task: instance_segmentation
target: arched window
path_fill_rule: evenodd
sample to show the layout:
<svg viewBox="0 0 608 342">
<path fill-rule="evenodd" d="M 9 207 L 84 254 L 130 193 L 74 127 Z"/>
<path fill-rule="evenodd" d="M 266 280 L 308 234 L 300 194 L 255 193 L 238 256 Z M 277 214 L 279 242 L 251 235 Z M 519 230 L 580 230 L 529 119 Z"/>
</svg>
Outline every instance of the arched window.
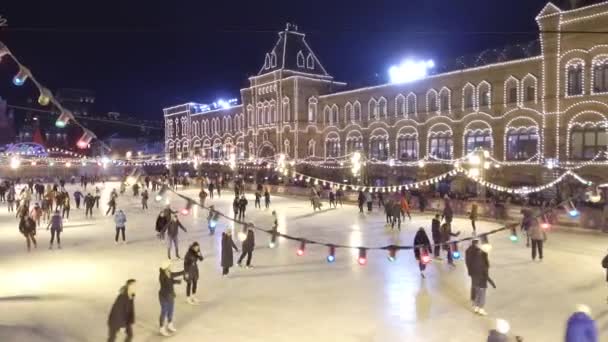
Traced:
<svg viewBox="0 0 608 342">
<path fill-rule="evenodd" d="M 439 109 L 437 101 L 437 91 L 433 89 L 432 89 L 427 92 L 426 98 L 427 102 L 427 114 L 436 113 Z"/>
<path fill-rule="evenodd" d="M 257 106 L 257 125 L 259 126 L 264 124 L 264 110 L 263 105 L 262 103 L 258 103 Z"/>
<path fill-rule="evenodd" d="M 415 94 L 414 93 L 410 93 L 407 97 L 406 108 L 406 112 L 408 116 L 415 116 L 417 113 L 417 99 Z"/>
<path fill-rule="evenodd" d="M 270 61 L 270 55 L 267 53 L 265 57 L 264 68 L 265 69 L 269 69 L 271 64 Z"/>
<path fill-rule="evenodd" d="M 291 121 L 290 108 L 290 100 L 288 97 L 284 97 L 283 100 L 283 105 L 282 109 L 284 122 L 289 122 Z"/>
<path fill-rule="evenodd" d="M 451 112 L 451 92 L 449 88 L 445 87 L 444 87 L 440 90 L 439 95 L 439 99 L 440 97 L 439 104 L 439 111 L 442 112 Z"/>
<path fill-rule="evenodd" d="M 489 151 L 493 150 L 492 149 L 492 140 L 491 129 L 476 129 L 472 130 L 467 130 L 465 134 L 465 155 L 477 149 L 481 149 Z"/>
<path fill-rule="evenodd" d="M 418 159 L 418 139 L 417 135 L 413 134 L 399 134 L 397 142 L 397 158 L 404 161 L 410 161 Z"/>
<path fill-rule="evenodd" d="M 290 141 L 287 139 L 285 139 L 284 142 L 284 153 L 288 158 L 290 155 L 290 150 L 291 152 L 290 145 Z"/>
<path fill-rule="evenodd" d="M 361 122 L 361 105 L 359 101 L 355 101 L 355 102 L 353 105 L 353 109 L 355 120 L 355 122 Z"/>
<path fill-rule="evenodd" d="M 429 129 L 428 138 L 428 151 L 429 155 L 437 158 L 444 159 L 453 159 L 453 135 L 450 127 L 444 124 L 438 124 L 433 126 Z"/>
<path fill-rule="evenodd" d="M 400 116 L 405 117 L 406 115 L 406 102 L 405 98 L 402 94 L 398 94 L 395 99 L 395 116 L 398 117 Z"/>
<path fill-rule="evenodd" d="M 381 97 L 378 101 L 378 106 L 379 116 L 384 118 L 386 119 L 388 115 L 387 114 L 387 100 L 383 97 Z"/>
<path fill-rule="evenodd" d="M 332 133 L 328 134 L 325 140 L 325 154 L 326 158 L 336 158 L 340 156 L 340 140 L 339 136 L 335 133 Z"/>
<path fill-rule="evenodd" d="M 491 86 L 488 82 L 484 81 L 483 81 L 478 85 L 477 89 L 478 91 L 477 95 L 479 100 L 479 108 L 482 109 L 487 109 L 491 108 L 492 97 L 492 93 Z"/>
<path fill-rule="evenodd" d="M 528 102 L 532 102 L 537 103 L 537 97 L 538 81 L 536 77 L 532 74 L 528 74 L 522 79 L 521 84 L 521 93 L 523 96 L 523 101 Z"/>
<path fill-rule="evenodd" d="M 469 110 L 474 107 L 474 95 L 475 89 L 473 85 L 469 83 L 468 82 L 463 89 L 462 107 L 462 111 Z"/>
<path fill-rule="evenodd" d="M 174 119 L 175 133 L 175 137 L 179 137 L 179 122 L 178 118 L 176 118 Z"/>
<path fill-rule="evenodd" d="M 270 59 L 271 63 L 271 67 L 276 67 L 277 65 L 277 56 L 275 52 L 274 51 L 271 53 L 271 57 Z"/>
<path fill-rule="evenodd" d="M 363 139 L 361 133 L 358 131 L 353 131 L 349 132 L 346 138 L 346 147 L 345 154 L 349 154 L 354 152 L 357 151 L 363 151 Z"/>
<path fill-rule="evenodd" d="M 387 160 L 389 155 L 389 144 L 388 139 L 389 137 L 387 132 L 380 129 L 378 129 L 373 131 L 370 137 L 370 143 L 369 158 L 379 160 Z"/>
<path fill-rule="evenodd" d="M 249 126 L 253 126 L 255 125 L 255 121 L 254 110 L 252 105 L 248 105 L 247 108 L 247 117 L 249 125 Z"/>
<path fill-rule="evenodd" d="M 378 102 L 374 99 L 376 98 L 371 98 L 368 103 L 368 120 L 379 120 L 379 113 Z"/>
<path fill-rule="evenodd" d="M 173 136 L 173 121 L 170 119 L 166 121 L 167 136 L 170 138 Z"/>
<path fill-rule="evenodd" d="M 352 104 L 349 102 L 347 102 L 344 108 L 345 123 L 347 119 L 354 123 L 356 121 L 355 118 Z"/>
<path fill-rule="evenodd" d="M 303 54 L 301 50 L 297 53 L 297 66 L 301 68 L 304 68 L 305 66 L 305 59 Z"/>
<path fill-rule="evenodd" d="M 331 108 L 331 120 L 330 120 L 332 125 L 338 125 L 339 123 L 339 110 L 338 106 L 334 104 Z"/>
<path fill-rule="evenodd" d="M 186 117 L 182 117 L 181 119 L 182 131 L 182 136 L 186 136 L 187 135 L 187 131 L 188 127 L 187 125 L 188 119 Z"/>
<path fill-rule="evenodd" d="M 316 122 L 317 120 L 317 108 L 318 102 L 316 98 L 310 98 L 308 102 L 308 121 L 311 122 Z"/>
<path fill-rule="evenodd" d="M 604 55 L 603 56 L 597 57 L 593 60 L 593 66 L 592 70 L 593 76 L 592 75 L 593 83 L 593 93 L 608 93 L 608 56 Z"/>
<path fill-rule="evenodd" d="M 504 82 L 504 105 L 507 106 L 517 104 L 519 101 L 519 90 L 518 92 L 519 84 L 519 80 L 511 76 Z"/>
<path fill-rule="evenodd" d="M 312 139 L 311 138 L 308 142 L 308 155 L 312 157 L 313 156 L 315 156 L 315 148 L 316 142 Z"/>
<path fill-rule="evenodd" d="M 216 160 L 223 159 L 223 150 L 221 141 L 218 139 L 216 139 L 213 144 L 212 151 L 212 158 Z"/>
<path fill-rule="evenodd" d="M 314 69 L 314 58 L 311 53 L 307 57 L 306 63 L 307 65 L 307 69 Z"/>
<path fill-rule="evenodd" d="M 575 123 L 570 125 L 570 158 L 580 160 L 589 160 L 594 158 L 602 151 L 606 151 L 606 147 L 608 143 L 608 138 L 606 122 L 597 122 L 595 123 Z"/>
<path fill-rule="evenodd" d="M 583 75 L 584 69 L 584 61 L 579 59 L 574 60 L 570 61 L 566 64 L 566 96 L 576 96 L 584 94 L 584 89 L 583 85 L 584 81 Z"/>
<path fill-rule="evenodd" d="M 331 109 L 327 104 L 324 108 L 323 114 L 323 118 L 324 124 L 331 125 L 332 125 Z"/>
<path fill-rule="evenodd" d="M 277 118 L 277 112 L 276 107 L 275 100 L 271 100 L 269 104 L 267 115 L 267 124 L 271 124 L 278 121 Z"/>
<path fill-rule="evenodd" d="M 538 140 L 539 140 L 537 127 L 511 127 L 507 129 L 506 140 L 507 145 L 506 152 L 507 150 L 506 159 L 509 160 L 527 160 L 535 156 L 538 152 Z"/>
</svg>

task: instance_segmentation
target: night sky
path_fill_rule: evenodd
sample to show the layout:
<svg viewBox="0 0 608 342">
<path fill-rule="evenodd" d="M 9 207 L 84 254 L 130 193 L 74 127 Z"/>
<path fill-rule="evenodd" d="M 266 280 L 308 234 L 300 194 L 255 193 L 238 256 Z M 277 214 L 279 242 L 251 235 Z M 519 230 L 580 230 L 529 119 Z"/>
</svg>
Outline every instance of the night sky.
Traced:
<svg viewBox="0 0 608 342">
<path fill-rule="evenodd" d="M 162 107 L 190 101 L 207 103 L 219 98 L 239 97 L 239 89 L 247 85 L 247 77 L 257 73 L 263 63 L 264 53 L 271 49 L 277 38 L 276 31 L 284 29 L 286 21 L 296 23 L 327 70 L 338 80 L 357 85 L 377 84 L 386 81 L 386 71 L 389 66 L 408 56 L 432 58 L 439 62 L 452 60 L 459 56 L 509 44 L 534 40 L 537 28 L 534 18 L 545 4 L 545 0 L 519 0 L 497 1 L 466 0 L 322 1 L 130 1 L 49 1 L 5 0 L 0 7 L 0 15 L 8 19 L 9 28 L 0 29 L 0 38 L 40 80 L 52 90 L 59 88 L 87 88 L 97 92 L 98 108 L 100 114 L 112 110 L 148 119 L 161 119 Z M 20 105 L 27 97 L 38 96 L 32 87 L 15 88 L 11 83 L 16 66 L 4 60 L 0 65 L 0 96 Z"/>
</svg>

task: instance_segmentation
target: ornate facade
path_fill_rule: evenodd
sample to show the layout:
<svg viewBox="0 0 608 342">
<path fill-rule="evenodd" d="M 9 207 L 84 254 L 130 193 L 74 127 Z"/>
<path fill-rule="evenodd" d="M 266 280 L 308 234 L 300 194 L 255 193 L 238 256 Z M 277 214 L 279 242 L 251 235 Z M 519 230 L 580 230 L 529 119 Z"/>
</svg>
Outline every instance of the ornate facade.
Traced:
<svg viewBox="0 0 608 342">
<path fill-rule="evenodd" d="M 237 158 L 270 158 L 281 152 L 295 160 L 330 160 L 358 150 L 377 166 L 374 172 L 385 178 L 403 177 L 408 167 L 390 168 L 407 161 L 460 158 L 476 148 L 483 148 L 504 165 L 493 177 L 499 178 L 526 173 L 532 181 L 540 181 L 547 160 L 563 163 L 597 162 L 606 160 L 603 152 L 608 142 L 608 35 L 586 33 L 608 31 L 608 1 L 565 12 L 549 2 L 536 17 L 539 29 L 540 51 L 534 56 L 504 61 L 432 75 L 420 80 L 403 84 L 389 84 L 349 90 L 346 84 L 334 80 L 308 45 L 304 34 L 291 27 L 278 33 L 278 41 L 267 54 L 258 75 L 249 78 L 250 86 L 240 90 L 240 105 L 229 108 L 203 111 L 199 105 L 190 103 L 164 109 L 165 125 L 165 146 L 168 160 L 196 155 L 214 159 L 226 159 L 228 151 L 235 151 Z M 590 166 L 585 172 L 601 176 L 597 167 Z"/>
</svg>

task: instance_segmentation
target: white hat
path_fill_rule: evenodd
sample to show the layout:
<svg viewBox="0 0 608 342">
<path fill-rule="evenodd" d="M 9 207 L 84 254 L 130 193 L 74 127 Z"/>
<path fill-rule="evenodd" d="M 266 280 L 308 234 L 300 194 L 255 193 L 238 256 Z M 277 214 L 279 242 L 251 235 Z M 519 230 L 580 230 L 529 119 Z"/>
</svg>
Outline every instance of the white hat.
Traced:
<svg viewBox="0 0 608 342">
<path fill-rule="evenodd" d="M 497 319 L 496 322 L 496 331 L 497 331 L 502 334 L 506 334 L 505 335 L 509 332 L 510 328 L 510 325 L 506 320 L 502 319 Z"/>
<path fill-rule="evenodd" d="M 576 312 L 581 312 L 586 314 L 589 316 L 591 316 L 591 309 L 589 306 L 582 304 L 578 304 L 576 307 Z"/>
<path fill-rule="evenodd" d="M 164 270 L 169 269 L 171 266 L 171 261 L 170 259 L 166 259 L 161 262 L 160 268 Z"/>
</svg>

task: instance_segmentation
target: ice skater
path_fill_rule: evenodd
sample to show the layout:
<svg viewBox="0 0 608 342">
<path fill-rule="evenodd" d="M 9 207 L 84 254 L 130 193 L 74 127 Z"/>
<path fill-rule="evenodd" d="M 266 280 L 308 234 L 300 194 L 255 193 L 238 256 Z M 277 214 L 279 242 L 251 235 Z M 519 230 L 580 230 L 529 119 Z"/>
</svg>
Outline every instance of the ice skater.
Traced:
<svg viewBox="0 0 608 342">
<path fill-rule="evenodd" d="M 543 244 L 547 239 L 546 232 L 542 228 L 539 223 L 538 218 L 531 218 L 530 223 L 528 230 L 528 235 L 531 242 L 531 257 L 534 262 L 538 251 L 539 260 L 542 261 L 543 259 Z"/>
<path fill-rule="evenodd" d="M 34 207 L 30 212 L 30 216 L 36 223 L 36 227 L 39 227 L 41 222 L 41 218 L 43 213 L 41 208 L 39 204 L 37 203 L 35 203 Z"/>
<path fill-rule="evenodd" d="M 32 251 L 31 250 L 31 245 L 33 242 L 34 248 L 37 248 L 37 243 L 35 238 L 36 230 L 36 223 L 34 219 L 30 216 L 22 216 L 19 225 L 19 230 L 21 234 L 23 234 L 26 239 L 26 244 L 28 252 Z"/>
<path fill-rule="evenodd" d="M 268 209 L 270 205 L 270 194 L 268 188 L 266 188 L 264 193 L 265 203 L 265 208 Z"/>
<path fill-rule="evenodd" d="M 488 254 L 478 247 L 477 246 L 477 240 L 473 240 L 471 247 L 469 247 L 465 253 L 465 260 L 469 276 L 471 277 L 473 290 L 471 295 L 473 303 L 473 311 L 482 316 L 486 316 L 487 313 L 484 309 L 486 298 L 487 285 L 489 281 L 489 266 Z"/>
<path fill-rule="evenodd" d="M 364 213 L 363 207 L 364 207 L 365 200 L 365 196 L 362 190 L 360 190 L 358 194 L 358 203 L 359 211 L 360 213 Z"/>
<path fill-rule="evenodd" d="M 184 277 L 186 284 L 187 303 L 194 305 L 198 304 L 199 300 L 196 298 L 197 286 L 199 276 L 198 261 L 202 261 L 204 259 L 200 250 L 200 246 L 198 242 L 193 242 L 189 248 L 184 258 Z"/>
<path fill-rule="evenodd" d="M 201 206 L 205 207 L 205 201 L 208 195 L 207 194 L 204 189 L 201 189 L 200 193 L 199 191 L 199 201 L 201 205 Z"/>
<path fill-rule="evenodd" d="M 174 288 L 174 284 L 180 284 L 182 280 L 175 279 L 184 275 L 184 271 L 178 272 L 171 272 L 171 261 L 168 259 L 162 262 L 159 272 L 159 284 L 160 282 L 159 299 L 161 310 L 159 320 L 160 329 L 159 330 L 160 335 L 167 337 L 178 331 L 173 324 L 173 316 L 176 296 Z"/>
<path fill-rule="evenodd" d="M 165 226 L 162 231 L 162 234 L 167 233 L 167 253 L 168 259 L 171 259 L 171 250 L 173 245 L 175 249 L 175 254 L 177 259 L 182 259 L 179 255 L 179 251 L 178 247 L 179 243 L 178 237 L 179 229 L 182 229 L 185 233 L 187 230 L 178 219 L 177 215 L 173 214 L 169 222 Z"/>
<path fill-rule="evenodd" d="M 414 238 L 414 251 L 415 257 L 418 262 L 421 277 L 425 279 L 424 271 L 426 267 L 426 261 L 422 259 L 423 253 L 427 255 L 431 249 L 431 245 L 428 237 L 423 227 L 420 227 L 416 234 Z"/>
<path fill-rule="evenodd" d="M 63 221 L 60 213 L 58 209 L 56 209 L 50 220 L 46 230 L 51 230 L 51 237 L 49 249 L 53 249 L 53 245 L 56 236 L 57 240 L 58 249 L 61 249 L 61 242 L 60 237 L 63 227 Z"/>
<path fill-rule="evenodd" d="M 78 190 L 76 190 L 73 195 L 75 201 L 76 207 L 76 209 L 79 209 L 80 207 L 81 200 L 83 197 L 83 193 Z"/>
<path fill-rule="evenodd" d="M 119 209 L 117 213 L 114 215 L 114 219 L 116 227 L 115 242 L 115 244 L 119 244 L 119 233 L 123 234 L 122 235 L 122 244 L 126 244 L 125 234 L 127 218 L 123 211 Z"/>
<path fill-rule="evenodd" d="M 112 216 L 113 215 L 115 214 L 116 208 L 117 202 L 116 204 L 116 199 L 118 196 L 118 195 L 115 190 L 116 189 L 113 189 L 110 195 L 110 199 L 108 203 L 108 208 L 105 215 L 107 216 L 111 211 Z"/>
<path fill-rule="evenodd" d="M 260 208 L 261 210 L 261 192 L 258 190 L 256 190 L 255 194 L 255 198 L 254 207 L 256 208 Z"/>
<path fill-rule="evenodd" d="M 66 218 L 66 222 L 69 218 L 69 215 L 71 207 L 71 202 L 69 194 L 66 192 L 65 192 L 63 197 L 62 198 L 63 203 L 62 212 L 62 218 Z"/>
<path fill-rule="evenodd" d="M 329 208 L 332 208 L 332 205 L 335 209 L 337 207 L 336 205 L 336 201 L 335 194 L 333 190 L 334 189 L 330 189 L 329 194 Z"/>
<path fill-rule="evenodd" d="M 125 342 L 130 342 L 133 338 L 133 333 L 132 326 L 135 322 L 134 300 L 136 289 L 136 279 L 129 279 L 121 288 L 118 295 L 113 304 L 108 319 L 108 323 L 109 333 L 108 342 L 112 342 L 116 341 L 116 336 L 119 330 L 124 328 L 126 336 L 125 338 Z"/>
<path fill-rule="evenodd" d="M 441 242 L 441 235 L 440 226 L 441 224 L 440 219 L 440 215 L 436 214 L 434 218 L 432 220 L 432 234 L 433 244 L 434 258 L 438 260 L 441 260 L 440 254 Z"/>
<path fill-rule="evenodd" d="M 233 208 L 234 218 L 236 220 L 238 216 L 239 210 L 239 200 L 238 196 L 235 196 L 235 197 L 232 204 Z"/>
<path fill-rule="evenodd" d="M 473 231 L 473 235 L 476 235 L 476 223 L 478 216 L 478 205 L 475 203 L 473 203 L 469 214 L 469 218 L 471 222 L 471 224 Z"/>
<path fill-rule="evenodd" d="M 209 213 L 207 218 L 208 224 L 209 235 L 213 235 L 215 231 L 218 221 L 219 217 L 219 213 L 214 209 L 214 205 L 209 206 Z"/>
<path fill-rule="evenodd" d="M 221 248 L 221 257 L 222 275 L 226 277 L 229 273 L 229 269 L 234 265 L 233 256 L 233 249 L 238 252 L 239 251 L 232 238 L 231 231 L 227 230 L 222 233 Z"/>
<path fill-rule="evenodd" d="M 242 243 L 241 255 L 240 256 L 237 263 L 239 267 L 242 267 L 242 262 L 245 256 L 247 256 L 246 267 L 248 268 L 252 268 L 251 263 L 253 252 L 255 248 L 255 237 L 253 229 L 249 228 L 245 239 Z"/>
<path fill-rule="evenodd" d="M 239 212 L 238 219 L 242 221 L 243 219 L 244 221 L 245 217 L 246 208 L 248 204 L 248 202 L 244 194 L 242 194 L 238 204 Z"/>
<path fill-rule="evenodd" d="M 92 219 L 93 208 L 96 202 L 96 201 L 95 197 L 91 196 L 93 195 L 89 193 L 85 196 L 84 200 L 85 210 L 85 218 L 87 217 L 91 217 Z"/>
<path fill-rule="evenodd" d="M 144 190 L 141 194 L 142 211 L 143 210 L 147 210 L 148 208 L 148 202 L 149 196 L 148 191 L 149 190 L 145 189 Z"/>
</svg>

